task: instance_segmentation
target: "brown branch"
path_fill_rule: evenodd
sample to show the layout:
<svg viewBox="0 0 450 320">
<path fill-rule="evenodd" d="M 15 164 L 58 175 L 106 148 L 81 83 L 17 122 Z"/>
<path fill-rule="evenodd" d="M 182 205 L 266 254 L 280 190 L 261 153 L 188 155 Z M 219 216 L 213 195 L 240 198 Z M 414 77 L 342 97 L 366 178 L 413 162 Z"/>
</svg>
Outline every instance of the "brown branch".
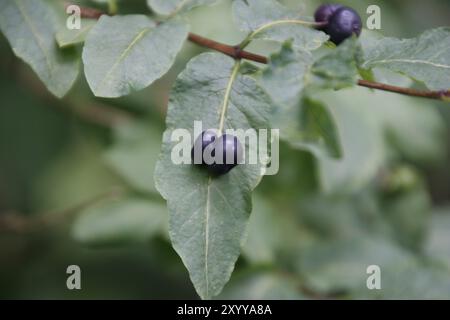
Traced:
<svg viewBox="0 0 450 320">
<path fill-rule="evenodd" d="M 241 50 L 239 46 L 233 46 L 222 43 L 216 41 L 193 33 L 189 33 L 188 38 L 189 41 L 203 47 L 217 51 L 236 59 L 244 59 L 264 64 L 268 64 L 268 58 L 264 56 L 256 54 L 243 50 Z M 423 90 L 394 86 L 386 84 L 370 81 L 360 79 L 357 84 L 363 87 L 396 93 L 404 95 L 441 100 L 446 100 L 450 98 L 450 90 L 433 91 Z M 96 9 L 88 8 L 81 8 L 81 13 L 82 17 L 90 18 L 99 17 L 103 14 L 107 14 Z"/>
<path fill-rule="evenodd" d="M 99 19 L 102 15 L 106 15 L 108 14 L 100 10 L 93 8 L 84 7 L 79 9 L 81 9 L 81 15 L 83 18 L 92 19 Z M 73 4 L 69 2 L 65 2 L 65 9 Z"/>
<path fill-rule="evenodd" d="M 62 210 L 30 215 L 26 215 L 22 213 L 14 212 L 4 212 L 0 214 L 0 233 L 4 232 L 17 233 L 25 233 L 37 230 L 41 230 L 42 228 L 51 227 L 72 218 L 80 212 L 84 210 L 100 203 L 103 201 L 116 199 L 121 197 L 125 191 L 119 187 L 114 187 L 109 190 L 95 196 L 75 205 Z"/>
<path fill-rule="evenodd" d="M 418 90 L 414 89 L 396 86 L 364 80 L 358 80 L 358 85 L 361 86 L 373 89 L 381 90 L 411 96 L 427 98 L 434 99 L 443 100 L 450 97 L 450 90 L 444 91 L 446 90 L 438 91 Z"/>
</svg>

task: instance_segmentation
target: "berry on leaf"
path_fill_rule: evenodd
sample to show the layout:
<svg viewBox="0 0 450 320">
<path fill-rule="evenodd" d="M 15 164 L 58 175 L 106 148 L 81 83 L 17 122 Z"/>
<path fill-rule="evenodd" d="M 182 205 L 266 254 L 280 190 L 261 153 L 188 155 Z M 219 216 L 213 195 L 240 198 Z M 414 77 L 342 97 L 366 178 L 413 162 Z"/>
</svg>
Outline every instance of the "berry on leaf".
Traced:
<svg viewBox="0 0 450 320">
<path fill-rule="evenodd" d="M 330 18 L 328 24 L 325 30 L 326 33 L 329 34 L 331 41 L 338 45 L 346 39 L 350 37 L 354 34 L 358 36 L 360 35 L 362 28 L 362 22 L 360 17 L 358 13 L 354 10 L 348 7 L 340 7 Z"/>
<path fill-rule="evenodd" d="M 242 162 L 243 156 L 243 150 L 241 145 L 236 136 L 226 134 L 219 137 L 216 134 L 215 130 L 206 130 L 197 138 L 191 150 L 191 158 L 194 164 L 203 165 L 211 175 L 217 176 L 225 174 Z"/>
<path fill-rule="evenodd" d="M 315 21 L 319 23 L 328 23 L 332 15 L 339 9 L 343 7 L 342 5 L 338 4 L 322 4 L 316 11 L 314 17 L 315 17 Z M 325 30 L 327 26 L 321 26 L 317 28 L 320 30 Z"/>
<path fill-rule="evenodd" d="M 236 136 L 225 134 L 218 138 L 215 144 L 215 161 L 212 165 L 207 165 L 207 169 L 211 174 L 216 176 L 226 174 L 241 162 L 243 157 L 243 150 L 241 145 Z"/>
<path fill-rule="evenodd" d="M 207 150 L 211 152 L 205 153 L 205 149 L 218 138 L 214 130 L 205 130 L 196 140 L 191 150 L 191 159 L 194 164 L 206 164 L 204 157 L 205 154 L 211 154 L 209 155 L 214 156 L 214 145 L 211 146 L 212 150 Z M 212 161 L 207 161 L 208 163 L 212 163 Z"/>
</svg>

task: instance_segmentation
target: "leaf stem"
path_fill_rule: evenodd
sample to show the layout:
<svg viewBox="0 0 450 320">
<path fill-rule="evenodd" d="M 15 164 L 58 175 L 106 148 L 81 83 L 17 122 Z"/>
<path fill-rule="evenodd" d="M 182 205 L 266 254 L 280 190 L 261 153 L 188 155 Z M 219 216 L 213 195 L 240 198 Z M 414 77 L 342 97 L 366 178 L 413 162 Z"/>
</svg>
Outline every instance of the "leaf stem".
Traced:
<svg viewBox="0 0 450 320">
<path fill-rule="evenodd" d="M 233 46 L 221 43 L 216 41 L 193 33 L 189 33 L 188 40 L 200 46 L 220 52 L 237 60 L 244 59 L 264 64 L 268 64 L 268 58 L 264 56 L 242 50 L 251 42 L 251 37 L 255 37 L 255 32 L 260 32 L 269 26 L 265 25 L 256 30 L 237 46 Z M 410 96 L 426 98 L 446 101 L 450 100 L 450 90 L 433 91 L 412 89 L 403 87 L 394 86 L 386 84 L 359 79 L 357 83 L 359 86 L 401 94 Z M 81 8 L 81 13 L 82 17 L 98 19 L 101 15 L 106 14 L 99 10 L 90 8 Z M 312 26 L 317 25 L 317 23 L 302 21 L 303 24 L 307 23 Z M 297 21 L 300 23 L 301 20 L 281 20 L 278 22 L 284 21 L 285 24 L 288 21 Z"/>
<path fill-rule="evenodd" d="M 236 79 L 240 66 L 240 60 L 237 60 L 234 65 L 228 84 L 225 93 L 222 108 L 219 126 L 219 130 L 222 134 L 223 133 L 225 117 L 229 102 L 232 88 L 235 79 Z"/>
<path fill-rule="evenodd" d="M 260 33 L 268 29 L 278 25 L 287 24 L 295 24 L 308 26 L 313 27 L 317 27 L 325 25 L 327 23 L 320 23 L 316 22 L 299 20 L 295 19 L 287 19 L 285 20 L 279 20 L 268 23 L 263 25 L 259 27 L 248 35 L 241 43 L 239 46 L 242 50 L 249 45 L 254 38 Z"/>
</svg>

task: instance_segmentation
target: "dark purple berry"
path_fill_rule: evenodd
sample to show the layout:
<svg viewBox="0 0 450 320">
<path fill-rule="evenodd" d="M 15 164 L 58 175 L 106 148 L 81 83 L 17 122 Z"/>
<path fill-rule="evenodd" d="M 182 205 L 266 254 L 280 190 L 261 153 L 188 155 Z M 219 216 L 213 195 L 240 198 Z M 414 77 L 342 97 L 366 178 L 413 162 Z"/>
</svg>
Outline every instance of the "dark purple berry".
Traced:
<svg viewBox="0 0 450 320">
<path fill-rule="evenodd" d="M 315 21 L 321 23 L 328 23 L 331 17 L 338 9 L 343 7 L 342 5 L 338 4 L 322 4 L 316 11 L 314 17 L 315 17 Z M 316 28 L 320 30 L 325 30 L 327 26 L 320 26 Z"/>
<path fill-rule="evenodd" d="M 362 28 L 362 22 L 360 17 L 358 13 L 354 10 L 350 8 L 346 7 L 342 7 L 337 10 L 331 17 L 325 31 L 330 36 L 330 40 L 337 45 L 341 43 L 346 39 L 350 37 L 354 34 L 358 36 L 360 35 Z"/>
<path fill-rule="evenodd" d="M 207 162 L 212 164 L 213 160 L 209 161 L 205 161 L 204 156 L 206 154 L 211 154 L 211 156 L 214 156 L 214 149 L 213 145 L 211 146 L 212 150 L 207 150 L 211 152 L 204 153 L 205 149 L 218 138 L 214 130 L 205 130 L 196 140 L 191 150 L 191 159 L 194 164 L 204 164 Z"/>
<path fill-rule="evenodd" d="M 241 162 L 243 157 L 243 150 L 241 145 L 236 136 L 230 135 L 225 134 L 218 138 L 215 144 L 215 160 L 213 164 L 207 165 L 207 169 L 211 174 L 216 176 L 226 174 Z"/>
</svg>

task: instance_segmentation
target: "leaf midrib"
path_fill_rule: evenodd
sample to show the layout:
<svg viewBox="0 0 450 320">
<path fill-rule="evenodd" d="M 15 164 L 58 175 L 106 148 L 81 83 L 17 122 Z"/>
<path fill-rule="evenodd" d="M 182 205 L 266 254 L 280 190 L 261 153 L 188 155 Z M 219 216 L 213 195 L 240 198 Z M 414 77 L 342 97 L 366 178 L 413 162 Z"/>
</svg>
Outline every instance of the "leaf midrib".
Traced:
<svg viewBox="0 0 450 320">
<path fill-rule="evenodd" d="M 204 266 L 205 272 L 205 294 L 208 299 L 209 296 L 209 280 L 208 267 L 209 245 L 209 225 L 210 209 L 211 187 L 212 183 L 212 179 L 210 176 L 208 179 L 206 200 L 205 211 L 205 254 L 204 252 L 205 260 Z M 224 123 L 226 116 L 233 84 L 238 74 L 240 66 L 240 62 L 238 59 L 234 64 L 230 77 L 225 90 L 220 118 L 219 121 L 219 132 L 223 132 L 224 127 Z"/>
<path fill-rule="evenodd" d="M 209 297 L 209 284 L 208 265 L 209 243 L 209 227 L 210 205 L 210 199 L 211 181 L 212 183 L 211 177 L 208 178 L 207 193 L 205 211 L 205 266 L 204 264 L 205 272 L 205 281 L 206 297 Z"/>
<path fill-rule="evenodd" d="M 372 63 L 373 64 L 380 64 L 397 63 L 395 62 L 403 63 L 420 64 L 424 64 L 432 66 L 437 68 L 441 68 L 450 69 L 450 65 L 446 65 L 432 62 L 431 61 L 416 59 L 384 59 L 382 60 L 378 60 L 368 61 L 365 65 Z"/>
<path fill-rule="evenodd" d="M 52 72 L 53 68 L 51 62 L 50 63 L 50 58 L 47 52 L 44 48 L 43 46 L 41 37 L 39 35 L 33 25 L 30 18 L 26 12 L 25 9 L 21 3 L 21 0 L 14 0 L 14 2 L 19 12 L 23 18 L 23 19 L 28 26 L 39 48 L 42 52 L 45 58 L 46 64 L 48 68 L 49 73 L 49 77 L 52 78 Z"/>
<path fill-rule="evenodd" d="M 100 92 L 100 88 L 101 90 L 105 84 L 109 81 L 109 79 L 113 73 L 117 68 L 122 61 L 127 57 L 129 53 L 132 49 L 147 33 L 153 29 L 154 28 L 148 27 L 146 27 L 140 31 L 133 39 L 133 40 L 119 57 L 96 88 L 96 92 Z"/>
</svg>

